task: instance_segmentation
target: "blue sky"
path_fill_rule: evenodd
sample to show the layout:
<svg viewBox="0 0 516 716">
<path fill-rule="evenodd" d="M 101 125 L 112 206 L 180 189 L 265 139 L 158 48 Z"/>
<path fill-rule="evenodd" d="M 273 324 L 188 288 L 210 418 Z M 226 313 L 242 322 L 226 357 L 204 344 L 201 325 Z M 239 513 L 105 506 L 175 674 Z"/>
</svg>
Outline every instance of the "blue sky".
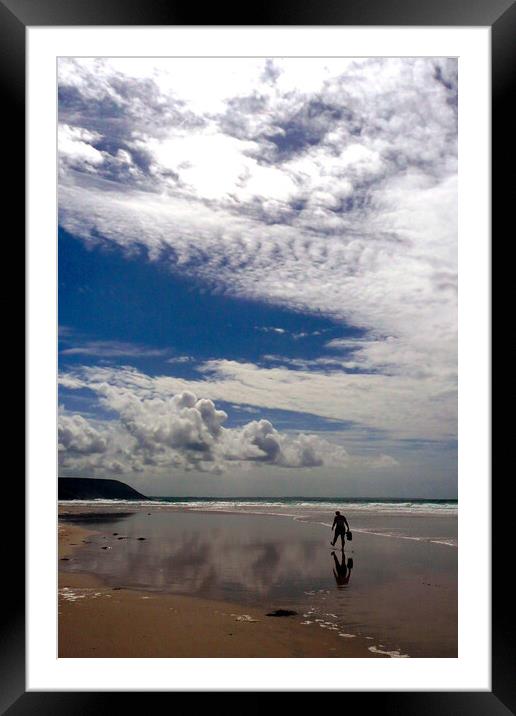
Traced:
<svg viewBox="0 0 516 716">
<path fill-rule="evenodd" d="M 292 365 L 292 360 L 311 361 L 326 353 L 325 344 L 334 337 L 360 338 L 364 331 L 328 319 L 267 304 L 214 293 L 194 281 L 182 279 L 160 264 L 150 263 L 138 257 L 126 257 L 118 250 L 85 248 L 83 242 L 60 230 L 59 245 L 60 368 L 64 372 L 85 366 L 129 364 L 147 375 L 172 375 L 189 380 L 199 379 L 198 366 L 207 361 L 227 358 L 266 366 L 287 366 L 289 370 L 301 370 L 301 366 Z M 282 428 L 300 430 L 333 430 L 346 427 L 347 422 L 307 413 L 217 401 L 228 414 L 227 427 L 239 425 L 254 419 L 266 418 Z M 103 418 L 112 414 L 96 401 L 88 389 L 72 390 L 61 388 L 61 404 L 71 410 L 88 407 L 90 414 Z M 338 370 L 337 365 L 330 365 L 327 371 Z"/>
<path fill-rule="evenodd" d="M 315 359 L 325 352 L 325 344 L 333 338 L 360 338 L 364 331 L 324 317 L 290 310 L 275 305 L 215 293 L 195 280 L 179 277 L 162 264 L 150 263 L 139 257 L 124 257 L 120 251 L 88 249 L 78 240 L 61 230 L 59 241 L 59 297 L 62 350 L 66 351 L 67 342 L 74 338 L 70 345 L 77 350 L 91 342 L 126 342 L 144 347 L 137 366 L 144 370 L 164 369 L 170 359 L 193 357 L 198 361 L 228 357 L 241 361 L 264 362 L 264 356 L 279 356 L 289 359 Z M 85 360 L 85 353 L 70 354 L 62 353 L 63 367 Z M 191 377 L 195 364 L 176 362 L 175 370 L 182 369 L 183 375 Z M 152 349 L 163 351 L 162 356 L 146 356 Z"/>
<path fill-rule="evenodd" d="M 456 61 L 430 58 L 422 60 L 222 60 L 214 64 L 198 60 L 61 60 L 59 67 L 60 108 L 59 349 L 60 386 L 59 435 L 60 474 L 118 477 L 150 494 L 267 494 L 456 496 Z"/>
</svg>

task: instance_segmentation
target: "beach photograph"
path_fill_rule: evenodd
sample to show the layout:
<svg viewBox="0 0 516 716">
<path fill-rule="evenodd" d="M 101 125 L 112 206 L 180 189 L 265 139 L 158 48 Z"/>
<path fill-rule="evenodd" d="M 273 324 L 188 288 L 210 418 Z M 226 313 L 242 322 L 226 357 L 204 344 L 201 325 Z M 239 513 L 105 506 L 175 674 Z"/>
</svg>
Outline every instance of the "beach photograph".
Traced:
<svg viewBox="0 0 516 716">
<path fill-rule="evenodd" d="M 58 658 L 223 658 L 458 659 L 457 183 L 458 60 L 448 57 L 80 57 L 58 57 L 58 260 L 57 566 Z"/>
</svg>

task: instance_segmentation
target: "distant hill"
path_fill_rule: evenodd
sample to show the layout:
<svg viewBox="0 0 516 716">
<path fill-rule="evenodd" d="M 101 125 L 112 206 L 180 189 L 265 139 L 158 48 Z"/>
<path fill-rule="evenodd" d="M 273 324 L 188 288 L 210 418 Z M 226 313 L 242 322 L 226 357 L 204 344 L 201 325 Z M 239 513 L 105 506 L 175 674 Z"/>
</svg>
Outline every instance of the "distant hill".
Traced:
<svg viewBox="0 0 516 716">
<path fill-rule="evenodd" d="M 117 480 L 109 479 L 83 478 L 58 478 L 58 500 L 67 500 L 112 499 L 135 500 L 149 499 L 128 485 Z"/>
</svg>

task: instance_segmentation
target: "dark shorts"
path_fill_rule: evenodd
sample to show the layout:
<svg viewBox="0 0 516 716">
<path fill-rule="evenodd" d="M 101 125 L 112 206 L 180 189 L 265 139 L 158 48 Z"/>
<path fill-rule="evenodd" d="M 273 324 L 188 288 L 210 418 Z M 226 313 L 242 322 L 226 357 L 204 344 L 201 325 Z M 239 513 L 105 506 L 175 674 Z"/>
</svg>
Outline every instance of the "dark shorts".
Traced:
<svg viewBox="0 0 516 716">
<path fill-rule="evenodd" d="M 335 531 L 335 539 L 336 539 L 340 536 L 342 536 L 344 539 L 346 535 L 346 529 L 337 527 Z"/>
</svg>

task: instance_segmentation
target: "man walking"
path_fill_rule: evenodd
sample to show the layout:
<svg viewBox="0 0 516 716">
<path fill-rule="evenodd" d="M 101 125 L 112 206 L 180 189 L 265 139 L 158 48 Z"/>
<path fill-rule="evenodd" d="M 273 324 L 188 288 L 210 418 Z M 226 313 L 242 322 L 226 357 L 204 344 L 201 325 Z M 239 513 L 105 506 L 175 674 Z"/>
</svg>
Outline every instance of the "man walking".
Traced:
<svg viewBox="0 0 516 716">
<path fill-rule="evenodd" d="M 330 543 L 334 546 L 339 536 L 341 537 L 342 545 L 342 550 L 344 550 L 344 546 L 346 533 L 349 529 L 349 525 L 345 516 L 338 511 L 336 511 L 335 516 L 332 527 L 332 530 L 335 529 L 334 540 Z"/>
</svg>

